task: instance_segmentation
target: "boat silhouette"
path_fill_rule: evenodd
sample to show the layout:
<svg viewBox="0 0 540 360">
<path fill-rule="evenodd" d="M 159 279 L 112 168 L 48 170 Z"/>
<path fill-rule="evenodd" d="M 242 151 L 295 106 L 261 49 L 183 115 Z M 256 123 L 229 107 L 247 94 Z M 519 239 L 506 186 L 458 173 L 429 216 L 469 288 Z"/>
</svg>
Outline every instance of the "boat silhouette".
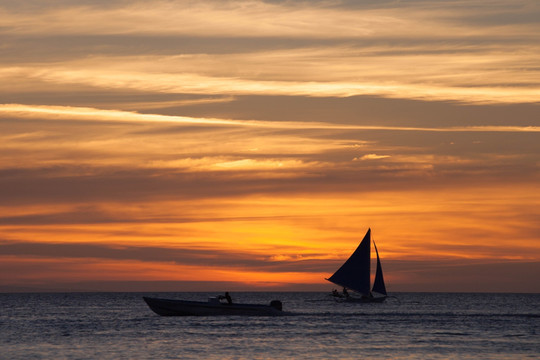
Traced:
<svg viewBox="0 0 540 360">
<path fill-rule="evenodd" d="M 388 295 L 386 290 L 380 258 L 376 245 L 371 236 L 371 229 L 370 228 L 357 248 L 352 254 L 334 274 L 326 280 L 343 287 L 344 291 L 343 295 L 334 290 L 333 294 L 339 301 L 354 302 L 377 303 L 384 302 Z M 371 243 L 372 241 L 376 252 L 377 264 L 374 282 L 371 288 Z M 349 295 L 347 289 L 351 290 L 359 294 L 360 297 Z"/>
</svg>

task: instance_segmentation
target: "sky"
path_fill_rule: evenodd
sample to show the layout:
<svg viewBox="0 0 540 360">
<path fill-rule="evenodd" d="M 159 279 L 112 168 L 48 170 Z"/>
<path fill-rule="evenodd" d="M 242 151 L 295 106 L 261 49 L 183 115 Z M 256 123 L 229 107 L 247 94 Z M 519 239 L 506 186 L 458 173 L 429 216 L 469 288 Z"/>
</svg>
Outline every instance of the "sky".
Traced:
<svg viewBox="0 0 540 360">
<path fill-rule="evenodd" d="M 370 227 L 382 259 L 388 291 L 540 292 L 540 63 L 540 4 L 537 0 L 359 1 L 247 1 L 0 0 L 0 291 L 330 291 L 334 285 L 325 280 L 343 263 Z"/>
</svg>

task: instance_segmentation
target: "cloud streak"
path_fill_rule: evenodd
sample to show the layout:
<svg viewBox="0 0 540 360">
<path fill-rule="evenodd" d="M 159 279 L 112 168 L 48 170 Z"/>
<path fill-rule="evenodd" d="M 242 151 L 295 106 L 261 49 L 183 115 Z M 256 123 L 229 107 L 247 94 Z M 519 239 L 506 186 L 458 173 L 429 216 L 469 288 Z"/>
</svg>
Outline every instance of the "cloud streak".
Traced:
<svg viewBox="0 0 540 360">
<path fill-rule="evenodd" d="M 500 16 L 512 13 L 514 21 L 506 21 L 503 25 L 520 25 L 506 30 L 505 37 L 530 35 L 529 28 L 535 24 L 526 21 L 528 16 L 539 11 L 534 2 L 521 1 L 510 6 L 502 0 L 490 2 L 490 6 L 472 3 L 467 6 L 461 1 L 450 1 L 440 4 L 417 2 L 407 5 L 383 3 L 378 6 L 366 3 L 315 1 L 308 4 L 285 2 L 274 3 L 250 0 L 238 1 L 169 2 L 163 1 L 154 2 L 151 6 L 143 2 L 127 3 L 114 1 L 104 6 L 100 4 L 75 5 L 71 3 L 59 3 L 54 6 L 43 6 L 32 4 L 21 11 L 5 6 L 3 15 L 6 28 L 14 32 L 62 34 L 66 32 L 80 34 L 92 32 L 107 34 L 135 33 L 142 34 L 154 33 L 222 36 L 256 36 L 341 37 L 345 38 L 398 36 L 403 37 L 414 36 L 447 37 L 448 33 L 441 32 L 433 29 L 452 28 L 452 36 L 490 35 L 500 30 Z M 482 23 L 477 20 L 480 14 L 487 20 Z M 157 22 L 163 26 L 156 27 Z"/>
<path fill-rule="evenodd" d="M 242 120 L 207 118 L 198 118 L 179 116 L 171 116 L 156 114 L 143 114 L 134 112 L 115 110 L 106 110 L 93 108 L 75 107 L 28 105 L 18 104 L 0 104 L 0 114 L 4 113 L 9 116 L 40 119 L 100 121 L 133 122 L 166 123 L 212 125 L 247 126 L 283 129 L 310 129 L 365 130 L 411 131 L 444 132 L 540 132 L 540 127 L 536 126 L 473 126 L 444 128 L 383 126 L 352 125 L 348 124 L 305 122 L 280 122 L 249 120 Z"/>
<path fill-rule="evenodd" d="M 67 69 L 57 69 L 40 66 L 39 70 L 24 68 L 9 68 L 4 70 L 4 80 L 20 78 L 24 81 L 39 80 L 48 83 L 94 87 L 106 89 L 125 89 L 163 93 L 177 93 L 223 95 L 256 95 L 289 96 L 332 97 L 346 97 L 364 95 L 371 95 L 389 98 L 404 98 L 433 101 L 456 101 L 466 103 L 536 103 L 540 101 L 537 81 L 531 84 L 503 83 L 510 80 L 515 82 L 521 75 L 507 74 L 498 80 L 488 72 L 483 74 L 456 75 L 452 78 L 439 78 L 434 81 L 424 76 L 411 76 L 410 72 L 405 73 L 397 67 L 380 67 L 374 71 L 383 75 L 378 77 L 372 76 L 364 80 L 356 81 L 338 79 L 320 80 L 315 77 L 308 78 L 302 81 L 291 79 L 278 80 L 279 75 L 272 78 L 255 79 L 244 77 L 229 77 L 192 73 L 151 73 L 138 71 L 104 70 L 103 64 L 95 69 L 87 68 L 83 70 L 81 65 Z M 349 74 L 350 78 L 361 77 L 372 70 L 357 68 Z M 495 83 L 473 84 L 472 79 L 480 76 L 489 79 L 495 79 Z M 459 73 L 463 69 L 436 69 L 437 73 L 444 70 Z M 422 67 L 417 58 L 415 67 Z M 380 62 L 376 57 L 373 62 Z M 529 82 L 530 77 L 523 81 Z M 462 77 L 461 81 L 456 78 Z M 327 69 L 329 73 L 333 70 Z"/>
</svg>

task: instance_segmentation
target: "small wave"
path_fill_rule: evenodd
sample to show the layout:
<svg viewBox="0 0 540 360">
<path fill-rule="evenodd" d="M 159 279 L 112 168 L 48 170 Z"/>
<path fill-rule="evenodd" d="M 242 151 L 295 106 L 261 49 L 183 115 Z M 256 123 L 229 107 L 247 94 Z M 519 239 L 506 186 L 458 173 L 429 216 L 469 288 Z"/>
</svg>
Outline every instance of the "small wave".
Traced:
<svg viewBox="0 0 540 360">
<path fill-rule="evenodd" d="M 469 336 L 473 335 L 471 333 L 463 332 L 442 331 L 441 331 L 436 331 L 432 334 L 436 335 L 455 336 Z"/>
<path fill-rule="evenodd" d="M 506 334 L 501 337 L 506 338 L 518 338 L 525 337 L 528 335 L 524 334 Z"/>
</svg>

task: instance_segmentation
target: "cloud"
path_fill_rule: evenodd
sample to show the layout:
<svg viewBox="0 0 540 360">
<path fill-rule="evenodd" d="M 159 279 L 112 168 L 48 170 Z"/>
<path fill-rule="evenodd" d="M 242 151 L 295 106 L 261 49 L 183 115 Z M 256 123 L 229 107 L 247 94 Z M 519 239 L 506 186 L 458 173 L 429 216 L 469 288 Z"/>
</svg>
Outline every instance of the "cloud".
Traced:
<svg viewBox="0 0 540 360">
<path fill-rule="evenodd" d="M 170 123 L 193 125 L 205 125 L 241 126 L 286 129 L 369 130 L 410 131 L 427 132 L 540 132 L 540 127 L 536 126 L 472 126 L 450 127 L 419 127 L 397 126 L 354 125 L 348 124 L 307 122 L 240 120 L 212 118 L 198 118 L 182 116 L 174 116 L 155 114 L 143 114 L 135 112 L 116 110 L 107 110 L 82 107 L 13 104 L 0 104 L 0 114 L 4 113 L 9 116 L 47 120 L 71 120 L 100 121 L 127 122 Z"/>
<path fill-rule="evenodd" d="M 141 68 L 134 71 L 116 70 L 111 68 L 111 64 L 102 64 L 95 68 L 82 65 L 54 68 L 42 65 L 37 69 L 21 67 L 4 69 L 4 80 L 8 80 L 17 74 L 16 78 L 26 81 L 39 80 L 48 83 L 75 86 L 87 86 L 108 89 L 117 89 L 132 90 L 160 93 L 181 93 L 205 95 L 309 96 L 316 97 L 346 97 L 364 95 L 371 95 L 389 98 L 404 98 L 431 101 L 453 101 L 482 104 L 497 103 L 535 103 L 539 101 L 537 84 L 522 83 L 505 84 L 509 81 L 516 81 L 521 75 L 506 74 L 498 79 L 489 72 L 457 75 L 447 79 L 441 78 L 433 81 L 424 75 L 415 76 L 401 70 L 399 66 L 379 67 L 371 77 L 356 81 L 350 80 L 370 71 L 368 69 L 356 68 L 356 77 L 351 72 L 349 80 L 337 79 L 317 79 L 316 75 L 306 79 L 284 78 L 281 74 L 268 78 L 258 78 L 223 76 L 217 74 L 150 72 L 144 72 Z M 433 72 L 445 72 L 460 73 L 461 69 L 439 69 Z M 474 80 L 479 76 L 490 79 L 491 83 L 478 83 Z M 380 64 L 380 59 L 374 57 L 373 64 Z M 302 65 L 291 65 L 290 72 Z M 416 59 L 415 68 L 423 66 Z M 332 69 L 328 68 L 326 72 L 332 75 Z M 523 80 L 529 82 L 529 76 Z M 324 68 L 328 64 L 320 64 Z"/>
<path fill-rule="evenodd" d="M 98 2 L 57 3 L 53 5 L 34 2 L 21 9 L 9 4 L 3 6 L 4 25 L 10 32 L 63 34 L 67 32 L 79 34 L 90 33 L 113 34 L 133 33 L 144 34 L 160 33 L 165 34 L 185 34 L 201 36 L 232 36 L 331 37 L 353 38 L 364 37 L 396 37 L 411 36 L 448 37 L 448 33 L 441 32 L 441 28 L 452 28 L 452 36 L 491 35 L 501 22 L 505 25 L 521 25 L 521 27 L 507 28 L 504 36 L 528 35 L 528 25 L 535 25 L 530 20 L 530 14 L 539 12 L 530 1 L 522 1 L 509 7 L 504 1 L 493 1 L 487 6 L 473 2 L 466 5 L 458 0 L 434 4 L 419 2 L 404 5 L 383 3 L 379 5 L 345 2 L 312 1 L 308 3 L 302 2 L 269 2 L 249 0 L 237 1 L 215 1 L 181 2 L 156 1 L 150 6 L 144 2 L 124 2 L 114 1 L 106 4 Z M 478 27 L 480 15 L 489 20 L 482 23 L 483 27 Z M 512 21 L 504 20 L 510 12 Z"/>
<path fill-rule="evenodd" d="M 7 57 L 3 58 L 2 80 L 30 92 L 36 90 L 36 81 L 48 89 L 53 85 L 72 88 L 89 87 L 157 93 L 181 93 L 228 96 L 252 95 L 338 97 L 365 95 L 431 101 L 454 101 L 479 104 L 508 103 L 538 103 L 537 30 L 530 17 L 538 11 L 530 1 L 521 1 L 519 6 L 509 7 L 504 2 L 476 3 L 449 2 L 434 4 L 420 2 L 404 5 L 387 4 L 363 6 L 349 3 L 233 1 L 223 2 L 202 1 L 185 3 L 153 2 L 151 9 L 144 3 L 115 3 L 102 5 L 27 6 L 24 11 L 6 6 L 2 15 L 5 25 Z M 39 51 L 37 58 L 29 51 L 29 47 Z M 510 12 L 514 21 L 503 20 Z M 477 21 L 487 16 L 491 21 Z"/>
<path fill-rule="evenodd" d="M 366 160 L 376 160 L 388 158 L 391 156 L 389 155 L 383 155 L 371 154 L 367 154 L 358 158 L 354 158 L 355 161 L 361 160 L 359 161 Z"/>
<path fill-rule="evenodd" d="M 296 274 L 310 276 L 309 281 L 302 281 L 300 286 L 321 291 L 331 288 L 331 284 L 324 282 L 324 275 L 332 273 L 342 262 L 332 260 L 286 259 L 277 261 L 247 254 L 220 251 L 101 245 L 87 244 L 48 244 L 0 242 L 2 253 L 1 274 L 10 274 L 12 278 L 2 278 L 0 285 L 6 291 L 16 291 L 26 285 L 26 291 L 38 291 L 75 289 L 85 291 L 117 291 L 119 287 L 125 291 L 171 291 L 178 288 L 194 291 L 203 287 L 206 291 L 224 286 L 228 289 L 278 288 L 284 290 L 299 290 L 293 286 Z M 535 261 L 500 261 L 469 259 L 407 260 L 383 260 L 387 285 L 391 292 L 404 291 L 439 291 L 476 292 L 480 291 L 499 292 L 536 292 L 540 290 L 536 284 L 515 280 L 521 278 L 528 279 L 539 275 L 539 263 Z M 238 268 L 247 271 L 252 268 L 259 273 L 259 281 L 244 280 L 232 281 L 198 281 L 176 280 L 177 276 L 171 275 L 148 283 L 148 277 L 135 279 L 128 277 L 130 267 L 132 273 L 143 264 L 147 268 L 153 267 L 160 272 L 159 263 L 169 264 L 174 263 L 189 274 L 190 266 L 202 265 L 219 276 L 220 269 Z M 100 269 L 108 271 L 114 268 L 110 260 L 125 262 L 124 269 L 117 263 L 114 270 L 118 276 L 98 279 L 93 274 L 100 276 Z M 55 274 L 68 269 L 74 274 L 86 272 L 85 277 L 58 279 Z M 283 281 L 280 275 L 284 270 L 290 281 Z M 13 255 L 21 258 L 16 264 L 12 264 Z M 35 277 L 36 266 L 40 271 L 41 276 Z M 167 264 L 169 272 L 175 267 Z M 11 273 L 16 266 L 18 273 Z M 21 279 L 25 279 L 24 283 L 17 283 Z"/>
<path fill-rule="evenodd" d="M 266 256 L 247 252 L 242 250 L 232 251 L 220 249 L 195 249 L 185 248 L 119 245 L 90 244 L 86 243 L 67 243 L 11 242 L 1 241 L 0 247 L 3 256 L 37 257 L 46 258 L 72 258 L 95 259 L 132 260 L 146 262 L 154 262 L 173 263 L 191 266 L 224 267 L 252 268 L 258 271 L 285 272 L 318 272 L 331 269 L 337 265 L 336 260 L 319 260 L 317 255 L 288 257 Z"/>
<path fill-rule="evenodd" d="M 396 188 L 415 189 L 429 183 L 436 187 L 464 181 L 493 184 L 515 180 L 514 174 L 519 173 L 521 182 L 528 183 L 536 177 L 536 144 L 533 140 L 540 129 L 535 126 L 494 125 L 472 126 L 456 126 L 440 124 L 436 127 L 356 124 L 332 122 L 237 120 L 233 119 L 136 113 L 132 111 L 108 110 L 87 107 L 2 104 L 0 114 L 5 120 L 0 137 L 1 193 L 4 201 L 26 202 L 70 201 L 75 198 L 84 201 L 113 199 L 119 201 L 167 196 L 171 198 L 228 197 L 251 194 L 282 194 L 307 191 L 317 195 L 328 191 L 341 193 L 356 189 L 361 178 L 364 191 Z"/>
<path fill-rule="evenodd" d="M 395 274 L 394 282 L 398 285 L 393 287 L 391 291 L 423 291 L 446 292 L 501 292 L 534 293 L 539 292 L 540 288 L 536 283 L 532 284 L 528 281 L 521 282 L 516 279 L 529 279 L 540 276 L 540 263 L 536 261 L 510 261 L 506 260 L 492 261 L 480 261 L 471 259 L 465 260 L 436 261 L 386 262 L 385 270 L 387 283 L 392 283 L 392 274 Z"/>
<path fill-rule="evenodd" d="M 323 2 L 312 2 L 309 7 L 302 3 L 275 3 L 246 0 L 221 2 L 212 1 L 196 2 L 175 2 L 158 1 L 149 6 L 145 2 L 119 3 L 115 6 L 96 6 L 65 4 L 57 7 L 36 5 L 27 7 L 25 11 L 10 11 L 6 7 L 2 15 L 8 32 L 61 34 L 65 32 L 79 34 L 89 33 L 108 34 L 123 34 L 128 33 L 151 34 L 156 33 L 177 35 L 182 34 L 205 36 L 265 36 L 338 37 L 379 36 L 391 33 L 390 27 L 409 34 L 418 32 L 435 23 L 425 15 L 436 15 L 433 11 L 424 14 L 426 22 L 419 22 L 417 16 L 399 16 L 394 9 L 355 9 L 330 6 Z"/>
</svg>

